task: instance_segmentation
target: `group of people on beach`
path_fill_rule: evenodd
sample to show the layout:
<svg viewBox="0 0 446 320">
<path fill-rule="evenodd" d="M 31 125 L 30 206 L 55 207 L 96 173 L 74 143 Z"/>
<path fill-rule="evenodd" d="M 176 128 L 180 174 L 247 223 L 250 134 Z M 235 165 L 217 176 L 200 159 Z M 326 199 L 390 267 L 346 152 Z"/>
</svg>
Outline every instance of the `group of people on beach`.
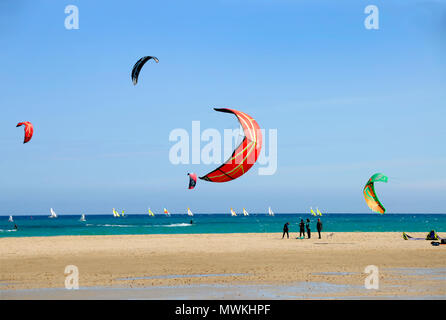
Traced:
<svg viewBox="0 0 446 320">
<path fill-rule="evenodd" d="M 302 218 L 299 224 L 300 231 L 299 236 L 297 239 L 304 239 L 305 237 L 305 229 L 307 233 L 307 238 L 310 239 L 311 237 L 310 219 L 307 218 L 305 223 L 303 219 Z M 321 218 L 318 218 L 316 226 L 318 233 L 319 239 L 321 239 L 322 223 L 320 219 Z M 283 233 L 282 240 L 285 236 L 286 233 L 287 237 L 288 239 L 289 237 L 289 227 L 290 223 L 288 222 L 284 225 L 283 229 Z"/>
</svg>

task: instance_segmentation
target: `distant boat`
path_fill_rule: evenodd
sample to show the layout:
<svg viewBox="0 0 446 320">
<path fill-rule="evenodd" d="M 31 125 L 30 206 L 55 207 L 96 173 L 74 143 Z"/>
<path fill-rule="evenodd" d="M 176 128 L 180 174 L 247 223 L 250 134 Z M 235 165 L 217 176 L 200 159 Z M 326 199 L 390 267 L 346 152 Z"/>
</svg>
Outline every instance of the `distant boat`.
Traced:
<svg viewBox="0 0 446 320">
<path fill-rule="evenodd" d="M 113 208 L 113 216 L 116 217 L 120 217 L 119 213 L 117 212 L 115 208 Z"/>
<path fill-rule="evenodd" d="M 151 210 L 149 207 L 148 212 L 149 216 L 150 216 L 154 217 L 155 215 Z"/>
<path fill-rule="evenodd" d="M 9 221 L 10 222 L 14 222 L 13 218 L 10 214 L 8 222 Z"/>
<path fill-rule="evenodd" d="M 249 216 L 249 213 L 244 209 L 246 208 L 243 208 L 243 212 L 244 216 Z"/>
<path fill-rule="evenodd" d="M 57 218 L 57 215 L 53 209 L 51 207 L 50 211 L 51 215 L 50 214 L 49 218 Z"/>
<path fill-rule="evenodd" d="M 274 212 L 270 209 L 272 208 L 270 206 L 268 209 L 268 215 L 270 216 L 274 216 Z"/>
<path fill-rule="evenodd" d="M 86 221 L 85 214 L 82 214 L 80 220 L 78 220 L 83 222 Z"/>
<path fill-rule="evenodd" d="M 122 212 L 121 217 L 125 217 L 125 211 L 123 209 Z"/>
<path fill-rule="evenodd" d="M 311 214 L 312 216 L 316 216 L 317 215 L 314 211 L 312 207 L 310 207 Z"/>
<path fill-rule="evenodd" d="M 231 216 L 237 216 L 236 212 L 231 208 L 230 210 L 231 212 Z"/>
<path fill-rule="evenodd" d="M 191 210 L 190 209 L 190 208 L 187 209 L 188 213 L 188 216 L 193 216 L 193 214 Z"/>
<path fill-rule="evenodd" d="M 166 216 L 170 216 L 170 215 L 169 211 L 165 208 L 164 207 L 164 212 Z"/>
<path fill-rule="evenodd" d="M 322 216 L 322 213 L 320 212 L 318 208 L 317 209 L 317 214 L 318 216 Z"/>
</svg>

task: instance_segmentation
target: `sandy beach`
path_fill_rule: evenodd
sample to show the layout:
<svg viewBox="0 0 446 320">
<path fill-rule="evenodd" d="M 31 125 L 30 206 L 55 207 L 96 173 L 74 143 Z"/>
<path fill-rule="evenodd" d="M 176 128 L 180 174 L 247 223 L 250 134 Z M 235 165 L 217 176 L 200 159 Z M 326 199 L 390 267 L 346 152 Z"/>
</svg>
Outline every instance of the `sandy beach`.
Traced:
<svg viewBox="0 0 446 320">
<path fill-rule="evenodd" d="M 34 290 L 45 288 L 64 288 L 65 277 L 64 270 L 67 265 L 76 265 L 79 271 L 79 285 L 81 289 L 91 288 L 116 289 L 124 290 L 121 295 L 114 293 L 113 299 L 128 298 L 128 291 L 145 288 L 144 298 L 179 298 L 177 293 L 182 290 L 181 298 L 202 298 L 207 291 L 209 298 L 262 298 L 258 293 L 243 291 L 236 288 L 268 288 L 269 292 L 277 292 L 276 298 L 343 298 L 347 297 L 386 298 L 433 298 L 446 299 L 446 246 L 433 247 L 429 241 L 404 241 L 400 233 L 339 232 L 330 237 L 324 233 L 322 239 L 295 239 L 295 233 L 288 239 L 281 239 L 281 233 L 258 234 L 143 235 L 81 236 L 10 238 L 0 238 L 0 299 L 41 298 L 104 298 L 98 293 L 82 294 L 83 290 L 62 290 L 72 292 L 65 297 L 54 291 Z M 364 288 L 364 281 L 368 275 L 363 271 L 369 264 L 379 267 L 379 290 L 368 290 Z M 330 290 L 331 286 L 342 286 L 342 290 Z M 425 233 L 414 233 L 413 236 L 424 237 Z M 195 295 L 193 290 L 201 290 L 202 294 Z M 288 294 L 282 293 L 285 287 Z"/>
</svg>

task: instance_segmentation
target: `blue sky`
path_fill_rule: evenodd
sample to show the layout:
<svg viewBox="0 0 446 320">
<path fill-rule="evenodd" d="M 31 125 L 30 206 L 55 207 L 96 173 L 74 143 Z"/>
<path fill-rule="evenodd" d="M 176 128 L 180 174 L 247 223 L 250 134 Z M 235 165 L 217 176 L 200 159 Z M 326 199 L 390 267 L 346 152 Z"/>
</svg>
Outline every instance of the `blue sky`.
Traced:
<svg viewBox="0 0 446 320">
<path fill-rule="evenodd" d="M 1 88 L 0 103 L 0 214 L 47 214 L 51 206 L 60 214 L 110 213 L 113 206 L 129 213 L 143 213 L 148 206 L 159 212 L 165 206 L 172 212 L 184 212 L 188 206 L 195 212 L 228 212 L 231 206 L 239 210 L 244 206 L 251 212 L 266 212 L 268 205 L 278 212 L 306 212 L 311 205 L 327 212 L 369 212 L 362 195 L 363 185 L 374 172 L 381 172 L 389 176 L 389 183 L 375 186 L 388 213 L 411 212 L 444 213 L 446 188 L 445 110 L 446 90 L 446 1 L 234 1 L 131 1 L 118 3 L 107 1 L 10 1 L 0 3 L 0 84 Z M 242 177 L 229 183 L 217 184 L 201 181 L 193 191 L 187 190 L 187 171 L 203 175 L 216 165 L 172 165 L 169 161 L 169 133 L 176 128 L 190 129 L 192 120 L 201 120 L 201 128 L 238 128 L 233 116 L 214 112 L 212 108 L 225 106 L 244 111 L 254 117 L 263 129 L 278 129 L 278 169 L 273 176 L 258 176 L 258 164 Z M 143 69 L 137 86 L 132 85 L 130 75 L 132 65 L 143 55 L 158 56 L 160 64 L 149 63 Z M 377 5 L 380 11 L 380 30 L 366 30 L 364 8 L 370 4 Z M 79 30 L 64 29 L 65 7 L 71 3 L 79 7 Z M 23 129 L 14 127 L 19 121 L 32 121 L 35 127 L 35 136 L 30 143 L 22 145 Z"/>
</svg>

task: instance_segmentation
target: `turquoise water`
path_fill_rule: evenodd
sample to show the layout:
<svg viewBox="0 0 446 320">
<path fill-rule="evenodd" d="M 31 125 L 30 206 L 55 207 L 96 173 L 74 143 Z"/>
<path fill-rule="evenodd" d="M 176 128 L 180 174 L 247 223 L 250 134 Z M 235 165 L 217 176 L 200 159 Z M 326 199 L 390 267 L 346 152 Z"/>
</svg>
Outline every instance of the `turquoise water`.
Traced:
<svg viewBox="0 0 446 320">
<path fill-rule="evenodd" d="M 290 232 L 294 233 L 298 232 L 298 224 L 301 218 L 311 220 L 311 231 L 316 232 L 316 219 L 308 214 L 300 214 L 277 214 L 272 217 L 262 214 L 252 214 L 247 217 L 241 216 L 233 217 L 221 214 L 196 214 L 192 218 L 194 224 L 190 224 L 191 218 L 186 215 L 158 216 L 152 217 L 144 215 L 131 215 L 121 218 L 115 218 L 111 215 L 86 215 L 87 222 L 79 222 L 80 215 L 64 215 L 54 219 L 50 219 L 46 216 L 14 216 L 14 223 L 8 222 L 8 216 L 0 216 L 0 237 L 56 236 L 65 235 L 102 235 L 125 234 L 188 234 L 211 233 L 228 233 L 281 232 L 284 224 L 290 221 Z M 321 218 L 325 232 L 351 232 L 355 231 L 372 232 L 388 232 L 392 231 L 401 232 L 427 232 L 433 229 L 439 232 L 446 232 L 446 214 L 325 214 Z M 18 225 L 18 230 L 14 230 L 14 224 Z"/>
</svg>

